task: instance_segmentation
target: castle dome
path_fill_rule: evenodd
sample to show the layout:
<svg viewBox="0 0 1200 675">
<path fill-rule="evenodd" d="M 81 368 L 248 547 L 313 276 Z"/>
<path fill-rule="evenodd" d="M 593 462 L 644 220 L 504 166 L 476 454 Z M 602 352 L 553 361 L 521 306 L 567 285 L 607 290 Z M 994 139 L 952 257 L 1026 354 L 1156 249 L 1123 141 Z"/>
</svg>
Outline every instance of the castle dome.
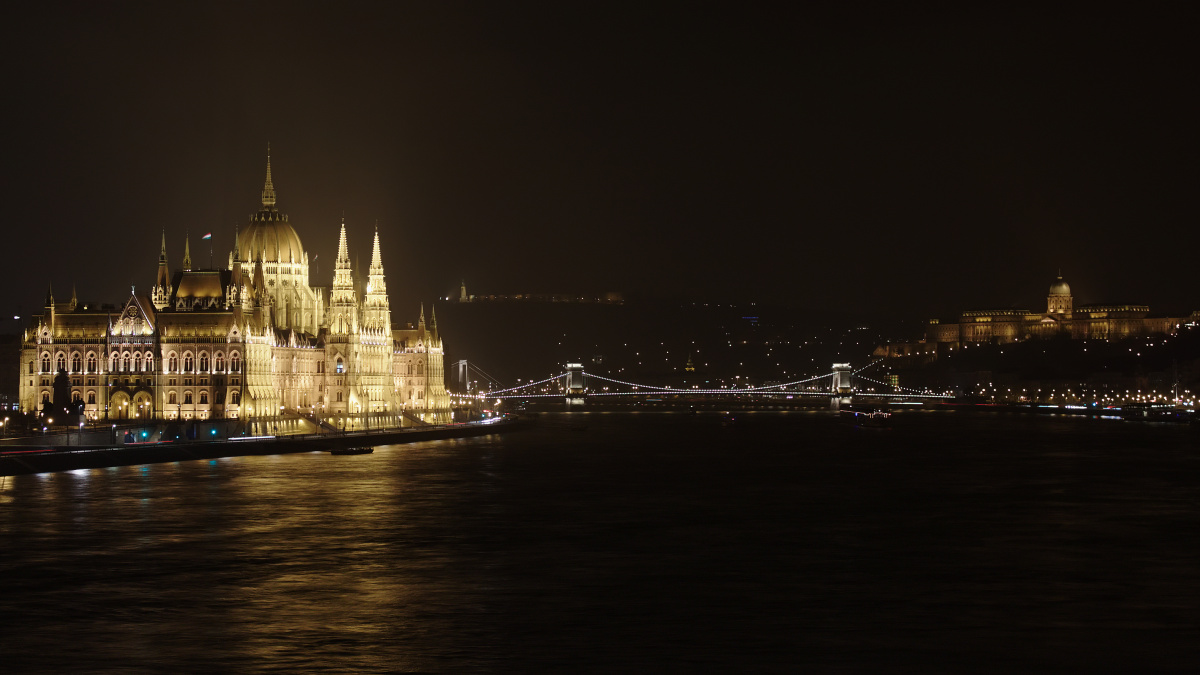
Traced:
<svg viewBox="0 0 1200 675">
<path fill-rule="evenodd" d="M 1052 284 L 1049 290 L 1049 295 L 1058 295 L 1071 296 L 1071 291 L 1069 285 L 1063 280 L 1060 274 L 1057 278 L 1056 282 Z"/>
</svg>

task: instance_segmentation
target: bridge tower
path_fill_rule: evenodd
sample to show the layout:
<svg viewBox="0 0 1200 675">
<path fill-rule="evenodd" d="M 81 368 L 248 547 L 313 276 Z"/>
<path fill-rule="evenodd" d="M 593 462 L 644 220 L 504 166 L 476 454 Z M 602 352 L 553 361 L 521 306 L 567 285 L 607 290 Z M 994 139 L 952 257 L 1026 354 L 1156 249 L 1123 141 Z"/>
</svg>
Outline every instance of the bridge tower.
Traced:
<svg viewBox="0 0 1200 675">
<path fill-rule="evenodd" d="M 453 368 L 454 366 L 452 381 L 461 384 L 462 392 L 466 393 L 470 393 L 470 381 L 468 361 L 466 358 L 453 363 Z"/>
<path fill-rule="evenodd" d="M 852 379 L 851 365 L 847 363 L 835 363 L 833 366 L 833 375 L 831 392 L 839 394 L 848 394 L 852 393 Z"/>
<path fill-rule="evenodd" d="M 566 402 L 568 405 L 577 404 L 583 404 L 585 395 L 585 384 L 582 363 L 566 363 L 567 375 L 565 379 L 566 391 Z"/>
</svg>

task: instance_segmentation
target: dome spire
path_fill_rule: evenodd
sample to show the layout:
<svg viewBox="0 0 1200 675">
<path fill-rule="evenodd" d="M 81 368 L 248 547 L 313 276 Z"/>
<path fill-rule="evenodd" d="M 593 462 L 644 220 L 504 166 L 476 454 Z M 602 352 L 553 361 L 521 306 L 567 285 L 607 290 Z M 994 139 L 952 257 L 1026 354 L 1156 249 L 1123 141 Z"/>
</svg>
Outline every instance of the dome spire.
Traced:
<svg viewBox="0 0 1200 675">
<path fill-rule="evenodd" d="M 269 209 L 273 209 L 276 203 L 276 194 L 273 185 L 270 160 L 270 148 L 268 142 L 268 147 L 266 175 L 264 187 L 262 193 L 262 203 L 264 208 Z"/>
</svg>

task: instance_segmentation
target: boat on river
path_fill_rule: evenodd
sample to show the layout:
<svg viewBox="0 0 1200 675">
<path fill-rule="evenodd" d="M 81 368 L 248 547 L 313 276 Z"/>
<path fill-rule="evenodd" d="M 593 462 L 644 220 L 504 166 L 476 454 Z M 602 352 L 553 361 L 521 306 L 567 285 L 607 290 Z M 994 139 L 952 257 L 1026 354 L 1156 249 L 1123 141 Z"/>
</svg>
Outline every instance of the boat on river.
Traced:
<svg viewBox="0 0 1200 675">
<path fill-rule="evenodd" d="M 874 409 L 869 411 L 865 410 L 848 409 L 839 411 L 842 421 L 857 427 L 886 428 L 890 427 L 892 414 L 885 410 Z"/>
</svg>

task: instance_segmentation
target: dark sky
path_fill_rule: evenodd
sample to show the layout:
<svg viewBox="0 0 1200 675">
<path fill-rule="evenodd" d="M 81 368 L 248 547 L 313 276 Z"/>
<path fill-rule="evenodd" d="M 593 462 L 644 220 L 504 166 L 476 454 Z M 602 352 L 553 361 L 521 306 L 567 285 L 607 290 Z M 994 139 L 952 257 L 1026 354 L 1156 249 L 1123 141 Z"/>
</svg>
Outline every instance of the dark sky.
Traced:
<svg viewBox="0 0 1200 675">
<path fill-rule="evenodd" d="M 1162 311 L 1200 309 L 1197 279 L 1197 60 L 1187 16 L 1018 14 L 1002 7 L 959 13 L 860 10 L 787 14 L 739 6 L 617 10 L 605 3 L 440 3 L 63 4 L 10 16 L 6 24 L 4 232 L 4 312 L 30 312 L 40 305 L 47 281 L 102 302 L 122 302 L 130 286 L 150 287 L 163 228 L 175 267 L 188 229 L 197 263 L 208 258 L 197 237 L 212 230 L 220 265 L 231 247 L 234 226 L 258 208 L 268 141 L 279 199 L 321 271 L 314 284 L 329 284 L 340 216 L 345 213 L 352 247 L 367 264 L 373 223 L 379 221 L 393 306 L 398 309 L 449 292 L 464 277 L 471 292 L 621 292 L 642 296 L 754 301 L 919 317 L 968 308 L 1021 306 L 1039 311 L 1058 267 L 1072 284 L 1078 302 L 1142 302 Z"/>
</svg>

